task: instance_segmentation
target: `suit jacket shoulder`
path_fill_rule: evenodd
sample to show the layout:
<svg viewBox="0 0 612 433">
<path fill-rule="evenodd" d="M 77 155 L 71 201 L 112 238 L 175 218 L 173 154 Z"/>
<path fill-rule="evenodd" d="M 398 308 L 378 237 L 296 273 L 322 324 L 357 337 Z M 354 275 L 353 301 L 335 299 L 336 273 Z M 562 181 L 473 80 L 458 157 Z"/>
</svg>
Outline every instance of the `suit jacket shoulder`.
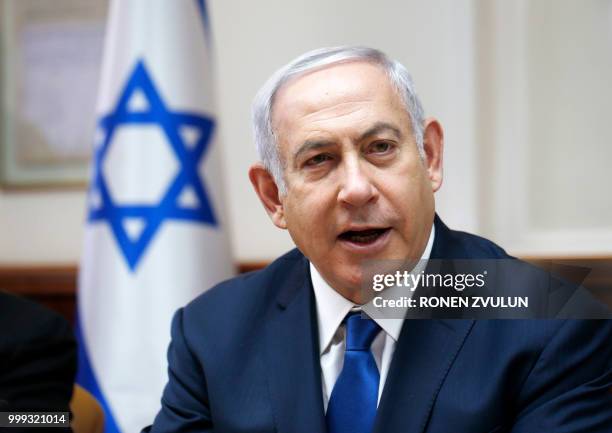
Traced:
<svg viewBox="0 0 612 433">
<path fill-rule="evenodd" d="M 469 233 L 449 229 L 436 214 L 434 222 L 436 229 L 435 239 L 431 254 L 431 258 L 436 259 L 504 259 L 512 257 L 507 254 L 504 249 L 488 239 Z"/>
<path fill-rule="evenodd" d="M 152 432 L 197 431 L 273 431 L 278 423 L 293 422 L 292 433 L 319 431 L 308 428 L 317 413 L 323 410 L 309 410 L 321 399 L 320 376 L 317 383 L 318 366 L 313 361 L 315 343 L 311 340 L 317 333 L 310 327 L 317 325 L 311 314 L 311 296 L 308 262 L 298 250 L 292 250 L 262 270 L 239 276 L 223 282 L 205 292 L 176 313 L 172 325 L 172 340 L 168 353 L 169 381 L 164 391 L 161 410 L 158 414 L 153 425 L 144 430 Z M 300 386 L 308 389 L 301 394 L 298 406 L 292 399 L 275 395 L 283 390 L 293 395 Z M 272 409 L 285 404 L 301 413 L 302 417 L 292 416 L 287 408 L 274 413 Z M 306 372 L 310 372 L 311 380 L 305 380 Z M 315 402 L 309 405 L 305 403 L 309 397 Z"/>
<path fill-rule="evenodd" d="M 293 249 L 277 259 L 263 269 L 247 273 L 224 281 L 211 288 L 190 302 L 183 310 L 183 318 L 185 325 L 185 329 L 197 329 L 202 332 L 213 326 L 218 332 L 226 333 L 246 331 L 251 332 L 261 323 L 266 311 L 279 301 L 289 300 L 297 291 L 303 283 L 305 277 L 309 277 L 308 262 L 298 249 Z"/>
</svg>

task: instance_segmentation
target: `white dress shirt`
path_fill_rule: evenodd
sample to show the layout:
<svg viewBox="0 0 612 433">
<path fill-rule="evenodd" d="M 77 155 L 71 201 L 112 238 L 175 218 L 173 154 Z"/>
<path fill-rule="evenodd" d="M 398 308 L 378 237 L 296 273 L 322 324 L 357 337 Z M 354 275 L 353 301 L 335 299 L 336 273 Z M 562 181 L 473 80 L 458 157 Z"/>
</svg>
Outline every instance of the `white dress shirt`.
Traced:
<svg viewBox="0 0 612 433">
<path fill-rule="evenodd" d="M 316 300 L 320 348 L 320 360 L 322 376 L 322 387 L 324 408 L 326 412 L 332 390 L 343 366 L 345 350 L 345 325 L 341 323 L 351 310 L 359 311 L 360 307 L 344 297 L 328 285 L 312 263 L 310 263 L 311 278 Z M 378 403 L 382 393 L 395 348 L 403 323 L 403 319 L 390 319 L 372 318 L 383 329 L 375 338 L 370 347 L 380 374 L 380 378 L 378 394 Z M 425 260 L 429 259 L 433 244 L 435 229 L 433 225 L 428 242 L 420 262 L 424 268 Z"/>
</svg>

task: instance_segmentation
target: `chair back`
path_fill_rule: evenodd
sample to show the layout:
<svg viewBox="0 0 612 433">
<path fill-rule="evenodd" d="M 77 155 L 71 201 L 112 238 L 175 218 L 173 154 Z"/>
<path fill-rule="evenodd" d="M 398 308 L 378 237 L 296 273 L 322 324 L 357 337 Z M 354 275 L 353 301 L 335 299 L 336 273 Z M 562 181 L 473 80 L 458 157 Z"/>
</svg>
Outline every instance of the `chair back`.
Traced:
<svg viewBox="0 0 612 433">
<path fill-rule="evenodd" d="M 70 403 L 70 407 L 73 417 L 71 421 L 71 427 L 74 433 L 104 433 L 104 412 L 100 404 L 93 395 L 77 384 L 74 384 L 73 395 Z"/>
</svg>

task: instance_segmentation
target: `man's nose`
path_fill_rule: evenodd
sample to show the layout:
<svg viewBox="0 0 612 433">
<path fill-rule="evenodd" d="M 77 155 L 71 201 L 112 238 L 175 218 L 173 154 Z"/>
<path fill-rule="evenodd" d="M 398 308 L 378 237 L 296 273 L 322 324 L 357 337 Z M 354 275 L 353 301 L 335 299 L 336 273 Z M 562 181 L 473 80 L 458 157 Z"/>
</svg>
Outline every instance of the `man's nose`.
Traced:
<svg viewBox="0 0 612 433">
<path fill-rule="evenodd" d="M 362 206 L 375 199 L 377 192 L 368 174 L 361 165 L 359 161 L 351 161 L 344 164 L 343 176 L 340 190 L 338 196 L 339 202 L 356 207 Z"/>
</svg>

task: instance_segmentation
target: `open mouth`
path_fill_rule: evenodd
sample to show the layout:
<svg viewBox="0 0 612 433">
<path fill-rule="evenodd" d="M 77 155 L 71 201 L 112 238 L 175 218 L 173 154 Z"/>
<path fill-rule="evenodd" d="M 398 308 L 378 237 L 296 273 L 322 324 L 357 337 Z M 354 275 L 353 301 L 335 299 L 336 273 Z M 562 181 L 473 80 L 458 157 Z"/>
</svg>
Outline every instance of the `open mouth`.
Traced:
<svg viewBox="0 0 612 433">
<path fill-rule="evenodd" d="M 382 228 L 378 229 L 371 229 L 355 231 L 347 231 L 339 235 L 340 239 L 354 243 L 364 245 L 371 244 L 375 242 L 390 230 L 390 228 Z"/>
</svg>

